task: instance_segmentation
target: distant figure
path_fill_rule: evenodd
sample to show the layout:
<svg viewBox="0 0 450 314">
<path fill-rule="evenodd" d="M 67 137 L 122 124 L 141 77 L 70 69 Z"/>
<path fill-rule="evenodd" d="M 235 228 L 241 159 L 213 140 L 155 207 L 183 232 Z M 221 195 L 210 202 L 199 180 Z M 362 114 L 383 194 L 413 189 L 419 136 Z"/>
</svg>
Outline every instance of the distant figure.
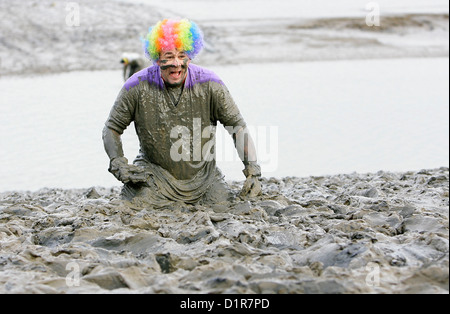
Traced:
<svg viewBox="0 0 450 314">
<path fill-rule="evenodd" d="M 139 56 L 141 55 L 134 53 L 124 53 L 122 56 L 121 61 L 120 61 L 123 65 L 123 76 L 125 81 L 129 78 L 135 73 L 145 68 L 146 66 L 146 60 L 143 58 Z"/>
</svg>

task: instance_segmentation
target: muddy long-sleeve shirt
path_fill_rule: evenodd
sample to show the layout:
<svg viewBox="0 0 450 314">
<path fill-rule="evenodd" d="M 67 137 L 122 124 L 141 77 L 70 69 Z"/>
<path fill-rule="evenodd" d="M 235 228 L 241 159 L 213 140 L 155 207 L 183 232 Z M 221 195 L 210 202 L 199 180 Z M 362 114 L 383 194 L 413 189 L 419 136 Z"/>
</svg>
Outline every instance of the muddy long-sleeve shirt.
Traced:
<svg viewBox="0 0 450 314">
<path fill-rule="evenodd" d="M 203 190 L 214 178 L 216 167 L 214 151 L 216 126 L 218 122 L 235 131 L 246 124 L 223 81 L 213 72 L 190 63 L 184 86 L 178 102 L 174 103 L 162 79 L 159 66 L 155 65 L 138 72 L 128 79 L 118 96 L 105 125 L 121 134 L 133 121 L 140 143 L 140 153 L 137 160 L 149 163 L 157 168 L 157 177 L 176 189 L 175 194 L 185 189 L 190 190 L 196 188 Z"/>
</svg>

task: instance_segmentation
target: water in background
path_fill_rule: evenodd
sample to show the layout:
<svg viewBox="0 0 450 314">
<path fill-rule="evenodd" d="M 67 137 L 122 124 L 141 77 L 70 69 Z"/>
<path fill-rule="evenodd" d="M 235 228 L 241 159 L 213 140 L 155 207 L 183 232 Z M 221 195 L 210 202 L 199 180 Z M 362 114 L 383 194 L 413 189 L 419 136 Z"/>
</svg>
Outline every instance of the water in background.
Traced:
<svg viewBox="0 0 450 314">
<path fill-rule="evenodd" d="M 238 65 L 212 68 L 226 83 L 249 125 L 253 127 L 263 168 L 263 176 L 270 177 L 322 175 L 338 173 L 417 170 L 449 165 L 449 66 L 448 58 L 434 59 L 408 59 Z M 107 170 L 108 162 L 101 138 L 101 131 L 110 109 L 122 85 L 121 71 L 103 71 L 99 72 L 79 72 L 42 76 L 0 78 L 0 191 L 13 190 L 35 190 L 45 187 L 70 188 L 84 188 L 92 186 L 116 186 L 120 185 Z M 229 180 L 243 180 L 242 165 L 234 153 L 234 148 L 228 135 L 218 128 L 218 164 Z M 126 156 L 132 161 L 138 150 L 138 143 L 132 125 L 123 136 Z"/>
</svg>

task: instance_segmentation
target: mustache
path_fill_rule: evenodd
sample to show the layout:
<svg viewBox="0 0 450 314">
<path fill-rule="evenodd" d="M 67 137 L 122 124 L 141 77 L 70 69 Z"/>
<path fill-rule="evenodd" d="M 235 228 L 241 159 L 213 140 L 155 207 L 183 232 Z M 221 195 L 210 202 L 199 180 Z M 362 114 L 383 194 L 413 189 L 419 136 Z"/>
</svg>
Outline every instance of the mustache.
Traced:
<svg viewBox="0 0 450 314">
<path fill-rule="evenodd" d="M 186 64 L 182 64 L 180 65 L 178 66 L 174 65 L 161 65 L 160 68 L 162 70 L 166 70 L 172 68 L 176 69 L 176 68 L 180 67 L 179 66 L 181 66 L 182 69 L 187 69 L 188 66 Z"/>
</svg>

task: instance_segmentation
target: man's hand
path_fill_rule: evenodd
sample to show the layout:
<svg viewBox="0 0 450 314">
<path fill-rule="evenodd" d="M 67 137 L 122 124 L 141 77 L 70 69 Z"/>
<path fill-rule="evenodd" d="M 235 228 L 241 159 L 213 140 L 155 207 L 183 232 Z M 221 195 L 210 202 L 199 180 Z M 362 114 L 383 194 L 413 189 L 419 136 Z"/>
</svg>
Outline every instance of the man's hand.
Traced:
<svg viewBox="0 0 450 314">
<path fill-rule="evenodd" d="M 246 180 L 240 193 L 241 198 L 242 197 L 248 196 L 250 197 L 254 197 L 258 196 L 262 194 L 262 187 L 259 178 L 261 175 L 261 170 L 259 165 L 255 163 L 249 163 L 245 168 L 243 172 L 246 177 Z"/>
<path fill-rule="evenodd" d="M 262 194 L 262 189 L 261 184 L 258 177 L 253 176 L 249 176 L 244 183 L 243 187 L 240 193 L 240 196 L 245 197 L 245 196 L 254 197 L 258 196 Z"/>
<path fill-rule="evenodd" d="M 126 184 L 130 182 L 135 183 L 144 183 L 148 181 L 150 177 L 150 173 L 146 172 L 143 168 L 133 165 L 128 164 L 128 160 L 124 157 L 118 157 L 111 160 L 109 170 L 118 180 Z"/>
</svg>

